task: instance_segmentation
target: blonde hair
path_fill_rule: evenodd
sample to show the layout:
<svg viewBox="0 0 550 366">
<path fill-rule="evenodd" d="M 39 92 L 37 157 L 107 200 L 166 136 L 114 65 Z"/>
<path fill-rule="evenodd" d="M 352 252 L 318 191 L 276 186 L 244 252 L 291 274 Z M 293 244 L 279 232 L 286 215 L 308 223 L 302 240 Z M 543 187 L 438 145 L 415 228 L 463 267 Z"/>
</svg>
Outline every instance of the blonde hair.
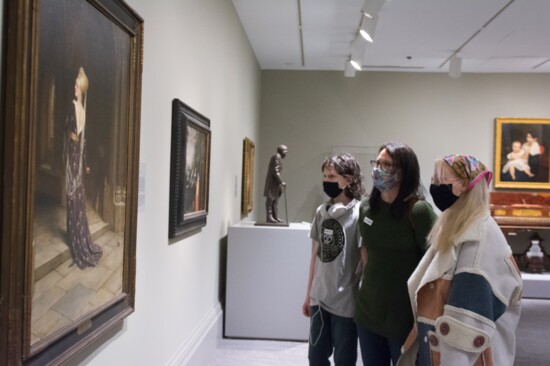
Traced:
<svg viewBox="0 0 550 366">
<path fill-rule="evenodd" d="M 76 79 L 76 82 L 80 89 L 82 93 L 86 93 L 88 89 L 89 84 L 87 76 L 84 71 L 83 67 L 80 67 L 79 72 Z"/>
<path fill-rule="evenodd" d="M 490 209 L 489 187 L 485 179 L 482 179 L 469 190 L 464 191 L 456 202 L 442 213 L 436 221 L 427 238 L 430 245 L 438 252 L 445 252 L 451 249 L 454 245 L 456 241 L 472 223 L 486 216 Z M 440 177 L 445 166 L 450 167 L 443 159 L 438 159 L 435 164 L 435 172 L 436 178 Z M 456 177 L 460 179 L 453 169 L 447 169 Z M 469 183 L 467 179 L 461 179 L 460 181 L 465 183 L 466 187 Z"/>
</svg>

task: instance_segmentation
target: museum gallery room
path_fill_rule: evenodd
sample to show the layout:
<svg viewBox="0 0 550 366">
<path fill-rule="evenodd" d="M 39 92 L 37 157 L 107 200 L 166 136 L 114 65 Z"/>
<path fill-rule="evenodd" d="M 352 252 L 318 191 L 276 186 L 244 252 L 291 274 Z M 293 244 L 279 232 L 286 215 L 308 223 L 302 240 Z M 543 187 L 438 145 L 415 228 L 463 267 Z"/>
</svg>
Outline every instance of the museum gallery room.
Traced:
<svg viewBox="0 0 550 366">
<path fill-rule="evenodd" d="M 348 187 L 332 180 L 322 162 L 333 155 L 352 154 L 365 189 L 355 195 L 358 218 L 360 201 L 385 194 L 383 178 L 396 164 L 381 161 L 380 148 L 385 143 L 405 144 L 418 160 L 421 193 L 434 221 L 444 213 L 433 191 L 435 160 L 452 154 L 471 155 L 483 163 L 469 166 L 483 172 L 488 189 L 484 215 L 494 226 L 518 285 L 514 293 L 518 312 L 506 349 L 487 332 L 485 350 L 508 353 L 511 366 L 550 366 L 548 335 L 550 304 L 550 2 L 546 0 L 77 0 L 0 0 L 2 45 L 1 72 L 3 125 L 0 131 L 1 164 L 0 365 L 307 366 L 311 318 L 302 313 L 309 302 L 310 269 L 321 265 L 323 251 L 314 236 L 316 213 L 334 215 L 338 197 L 347 197 Z M 363 235 L 367 247 L 370 218 L 348 228 Z M 391 246 L 383 249 L 390 265 L 404 260 Z M 349 305 L 376 304 L 378 296 L 360 296 Z M 356 249 L 348 233 L 347 246 L 359 261 L 359 234 Z M 416 235 L 420 229 L 411 219 L 406 229 Z M 422 255 L 398 285 L 403 288 Z M 334 231 L 323 226 L 322 244 Z M 495 289 L 500 304 L 513 306 Z M 465 201 L 449 186 L 456 204 Z M 364 365 L 359 344 L 356 365 Z M 337 172 L 336 178 L 346 181 L 351 176 Z M 478 336 L 465 353 L 480 345 Z M 378 259 L 372 252 L 365 268 Z M 458 175 L 455 161 L 446 160 Z M 399 305 L 387 304 L 389 314 Z M 391 315 L 378 320 L 393 322 Z"/>
</svg>

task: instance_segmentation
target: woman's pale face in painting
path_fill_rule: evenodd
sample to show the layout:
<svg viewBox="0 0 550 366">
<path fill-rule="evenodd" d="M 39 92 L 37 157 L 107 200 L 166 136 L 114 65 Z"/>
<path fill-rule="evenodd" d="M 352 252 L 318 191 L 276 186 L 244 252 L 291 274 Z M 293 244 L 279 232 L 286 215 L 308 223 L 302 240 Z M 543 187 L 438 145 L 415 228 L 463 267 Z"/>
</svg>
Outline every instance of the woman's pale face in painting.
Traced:
<svg viewBox="0 0 550 366">
<path fill-rule="evenodd" d="M 75 96 L 78 100 L 82 95 L 82 93 L 80 88 L 77 81 L 76 83 L 75 81 L 75 88 L 74 86 L 75 92 Z"/>
</svg>

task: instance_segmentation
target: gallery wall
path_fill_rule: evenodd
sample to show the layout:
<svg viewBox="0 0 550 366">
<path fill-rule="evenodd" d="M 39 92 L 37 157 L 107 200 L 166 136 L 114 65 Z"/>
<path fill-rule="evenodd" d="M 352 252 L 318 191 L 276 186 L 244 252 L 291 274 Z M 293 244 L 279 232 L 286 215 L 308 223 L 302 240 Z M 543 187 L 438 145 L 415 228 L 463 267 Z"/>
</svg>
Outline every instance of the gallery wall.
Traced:
<svg viewBox="0 0 550 366">
<path fill-rule="evenodd" d="M 354 78 L 347 78 L 340 72 L 262 71 L 262 125 L 260 137 L 259 174 L 262 180 L 265 175 L 269 159 L 279 144 L 287 144 L 289 152 L 284 162 L 283 177 L 287 184 L 288 215 L 291 222 L 311 221 L 315 209 L 325 198 L 321 184 L 321 163 L 329 153 L 346 150 L 359 156 L 368 188 L 372 187 L 370 159 L 374 158 L 380 145 L 388 141 L 398 141 L 406 143 L 416 151 L 420 162 L 422 183 L 428 188 L 433 171 L 433 163 L 436 158 L 453 153 L 472 154 L 493 169 L 495 117 L 550 118 L 550 74 L 464 74 L 458 79 L 452 79 L 445 73 L 358 72 Z M 257 219 L 265 220 L 263 207 L 259 208 Z M 255 197 L 260 202 L 264 201 L 260 188 Z"/>
</svg>

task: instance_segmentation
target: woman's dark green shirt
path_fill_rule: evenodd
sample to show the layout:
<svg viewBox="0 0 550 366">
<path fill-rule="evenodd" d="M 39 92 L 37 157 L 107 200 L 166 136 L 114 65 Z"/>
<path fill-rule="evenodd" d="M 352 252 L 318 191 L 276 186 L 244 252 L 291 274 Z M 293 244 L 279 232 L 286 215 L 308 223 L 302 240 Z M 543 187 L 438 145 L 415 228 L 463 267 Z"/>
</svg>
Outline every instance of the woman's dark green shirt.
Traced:
<svg viewBox="0 0 550 366">
<path fill-rule="evenodd" d="M 362 246 L 366 247 L 368 254 L 367 264 L 364 269 L 355 311 L 355 321 L 360 325 L 384 337 L 403 341 L 412 328 L 413 324 L 413 316 L 407 286 L 407 281 L 427 249 L 426 238 L 436 218 L 435 214 L 430 204 L 423 200 L 417 201 L 414 205 L 410 215 L 406 213 L 403 217 L 398 219 L 394 218 L 390 211 L 390 204 L 381 201 L 379 206 L 375 212 L 370 211 L 367 198 L 361 204 L 359 223 L 362 240 Z"/>
</svg>

